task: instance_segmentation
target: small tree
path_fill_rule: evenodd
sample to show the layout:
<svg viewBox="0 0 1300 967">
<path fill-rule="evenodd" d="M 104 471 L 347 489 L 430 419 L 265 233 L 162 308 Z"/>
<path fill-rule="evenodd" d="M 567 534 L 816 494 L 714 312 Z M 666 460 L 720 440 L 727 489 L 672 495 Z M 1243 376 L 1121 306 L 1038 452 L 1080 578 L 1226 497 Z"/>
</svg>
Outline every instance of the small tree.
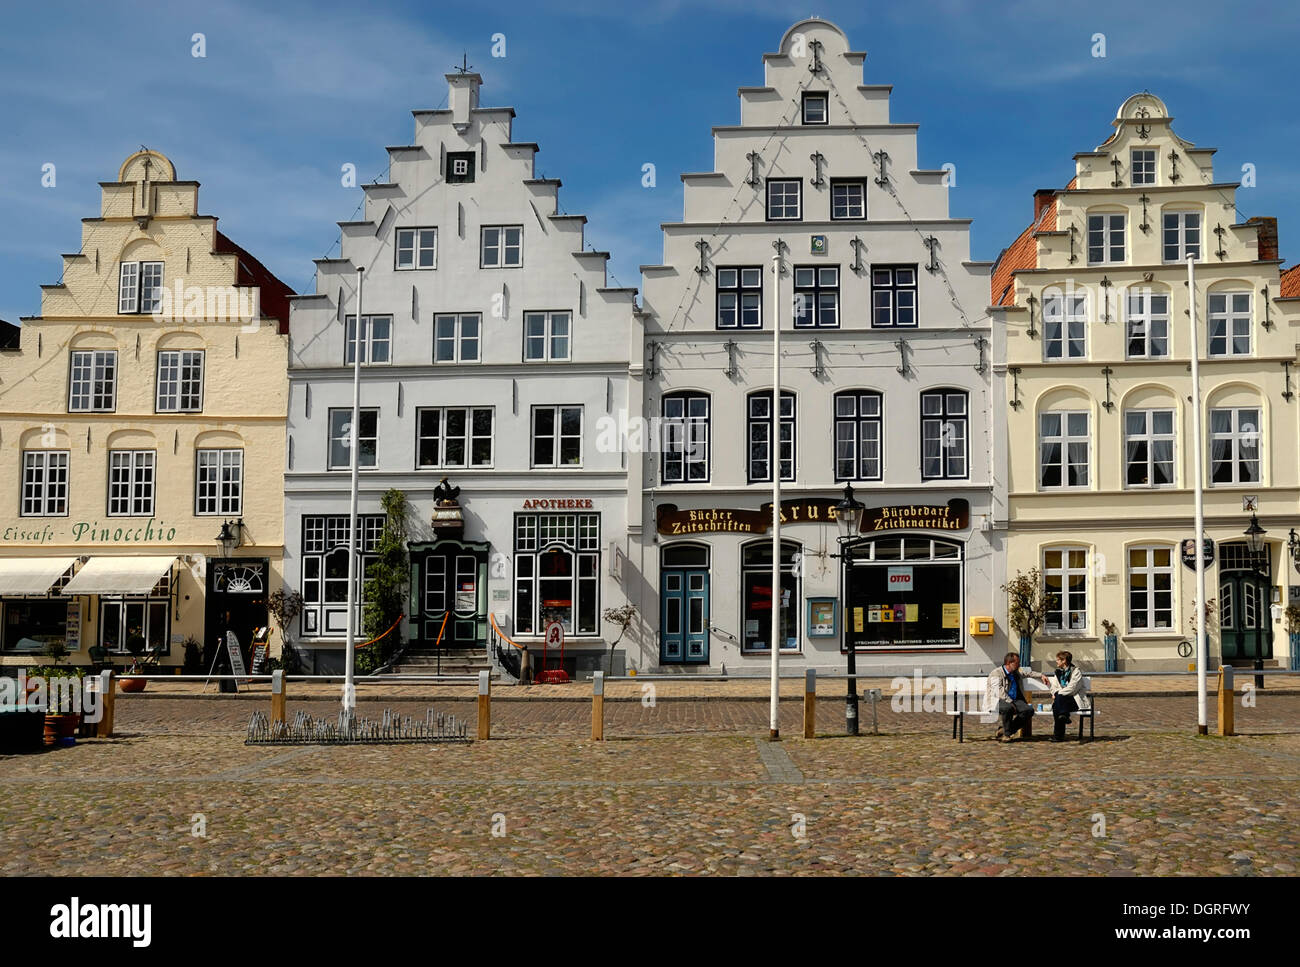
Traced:
<svg viewBox="0 0 1300 967">
<path fill-rule="evenodd" d="M 1055 606 L 1059 595 L 1047 591 L 1038 568 L 1034 567 L 1025 573 L 1017 571 L 1016 577 L 1001 587 L 1008 596 L 1008 623 L 1021 637 L 1022 651 L 1027 651 L 1027 643 L 1031 643 L 1035 633 L 1044 625 L 1048 611 Z M 1027 662 L 1028 658 L 1026 653 L 1021 660 Z"/>
<path fill-rule="evenodd" d="M 385 523 L 376 552 L 376 558 L 364 584 L 363 630 L 367 639 L 374 639 L 386 631 L 403 616 L 410 582 L 410 570 L 407 549 L 409 503 L 404 492 L 398 489 L 389 489 L 380 501 L 385 513 Z M 400 627 L 381 641 L 357 652 L 357 670 L 369 672 L 381 666 L 400 644 Z"/>
<path fill-rule="evenodd" d="M 611 643 L 607 663 L 607 674 L 612 674 L 612 663 L 615 649 L 636 619 L 637 613 L 637 608 L 629 603 L 617 608 L 607 608 L 603 613 L 604 620 L 619 627 L 619 634 Z"/>
<path fill-rule="evenodd" d="M 300 592 L 279 588 L 268 597 L 268 610 L 274 619 L 281 633 L 282 647 L 281 666 L 289 675 L 301 672 L 301 663 L 291 641 L 291 629 L 303 610 L 304 601 Z"/>
</svg>

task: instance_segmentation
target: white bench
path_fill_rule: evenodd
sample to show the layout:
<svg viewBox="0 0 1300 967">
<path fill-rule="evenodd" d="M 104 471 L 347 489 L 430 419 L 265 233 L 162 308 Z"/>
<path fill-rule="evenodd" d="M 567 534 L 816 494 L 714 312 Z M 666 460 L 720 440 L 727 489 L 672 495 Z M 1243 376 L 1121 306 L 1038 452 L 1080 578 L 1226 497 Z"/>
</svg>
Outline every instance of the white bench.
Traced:
<svg viewBox="0 0 1300 967">
<path fill-rule="evenodd" d="M 987 677 L 949 677 L 945 684 L 945 694 L 952 697 L 946 712 L 953 721 L 952 735 L 960 742 L 964 742 L 964 718 L 967 713 L 998 718 L 997 708 L 989 709 L 985 708 Z M 1096 697 L 1092 690 L 1092 680 L 1085 675 L 1083 682 L 1083 689 L 1091 698 L 1090 708 L 1077 710 L 1071 714 L 1079 716 L 1078 742 L 1083 742 L 1084 718 L 1089 722 L 1089 741 L 1095 738 Z M 1050 688 L 1034 679 L 1026 679 L 1025 684 L 1026 692 L 1046 691 L 1050 700 Z M 1051 714 L 1050 701 L 1044 704 L 1042 711 Z M 1032 736 L 1032 728 L 1027 728 L 1027 737 Z M 1031 702 L 1037 712 L 1035 703 Z"/>
</svg>

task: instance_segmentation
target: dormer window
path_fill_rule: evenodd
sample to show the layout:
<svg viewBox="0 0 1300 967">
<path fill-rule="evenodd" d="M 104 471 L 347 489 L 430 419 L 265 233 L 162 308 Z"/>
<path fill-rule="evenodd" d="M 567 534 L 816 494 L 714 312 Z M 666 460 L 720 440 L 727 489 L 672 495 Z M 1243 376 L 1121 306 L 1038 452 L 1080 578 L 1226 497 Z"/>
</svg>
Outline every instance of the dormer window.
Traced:
<svg viewBox="0 0 1300 967">
<path fill-rule="evenodd" d="M 804 124 L 824 125 L 828 123 L 828 101 L 826 93 L 818 93 L 804 92 L 802 102 L 802 119 Z"/>
<path fill-rule="evenodd" d="M 1156 184 L 1157 149 L 1132 149 L 1131 154 L 1131 186 L 1152 185 Z"/>
<path fill-rule="evenodd" d="M 446 166 L 445 179 L 448 184 L 469 183 L 475 182 L 475 153 L 471 152 L 448 152 L 446 156 Z"/>
<path fill-rule="evenodd" d="M 119 314 L 130 314 L 151 313 L 161 306 L 161 293 L 163 285 L 163 273 L 164 263 L 160 261 L 147 261 L 145 262 L 122 262 L 120 269 L 119 296 Z"/>
</svg>

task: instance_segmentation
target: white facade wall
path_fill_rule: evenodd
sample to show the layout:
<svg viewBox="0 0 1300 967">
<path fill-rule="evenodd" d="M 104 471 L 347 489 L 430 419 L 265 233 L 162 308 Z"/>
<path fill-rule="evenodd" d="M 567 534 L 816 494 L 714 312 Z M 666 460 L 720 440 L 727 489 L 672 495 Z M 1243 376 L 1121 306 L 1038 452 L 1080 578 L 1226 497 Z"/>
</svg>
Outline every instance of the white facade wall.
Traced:
<svg viewBox="0 0 1300 967">
<path fill-rule="evenodd" d="M 615 447 L 597 448 L 597 431 L 603 420 L 627 409 L 629 332 L 635 290 L 606 288 L 605 253 L 584 251 L 584 217 L 558 212 L 559 180 L 534 178 L 535 144 L 511 142 L 512 108 L 478 108 L 479 76 L 451 74 L 449 110 L 416 112 L 414 144 L 392 148 L 389 183 L 365 186 L 364 220 L 342 224 L 342 257 L 318 262 L 316 293 L 295 299 L 291 317 L 290 423 L 286 499 L 287 582 L 304 592 L 302 521 L 306 515 L 348 513 L 349 471 L 328 468 L 329 410 L 352 406 L 352 366 L 345 364 L 344 316 L 354 314 L 357 267 L 365 267 L 364 314 L 392 316 L 391 361 L 363 366 L 362 407 L 379 410 L 376 467 L 361 471 L 360 514 L 379 514 L 381 496 L 391 487 L 405 491 L 412 505 L 411 542 L 432 541 L 433 490 L 444 475 L 461 490 L 465 542 L 487 542 L 486 588 L 476 587 L 504 630 L 524 646 L 540 640 L 515 613 L 515 521 L 529 500 L 585 501 L 600 518 L 597 609 L 623 604 L 624 596 L 611 574 L 609 546 L 625 541 L 626 457 Z M 417 451 L 417 412 L 424 407 L 491 407 L 494 417 L 491 465 L 464 468 L 420 468 Z M 580 463 L 544 470 L 533 466 L 530 434 L 534 406 L 581 406 L 583 418 Z M 568 360 L 524 362 L 524 314 L 531 311 L 568 312 L 571 323 Z M 477 314 L 480 320 L 479 361 L 435 362 L 435 316 L 446 313 Z M 483 226 L 522 227 L 522 263 L 519 267 L 481 268 Z M 437 229 L 436 262 L 433 268 L 398 268 L 396 232 L 414 227 Z M 469 152 L 475 177 L 472 183 L 447 183 L 448 153 Z M 406 635 L 420 639 L 424 589 L 417 566 Z M 323 652 L 341 649 L 342 635 L 300 628 L 302 644 Z M 603 623 L 591 634 L 569 634 L 568 652 L 596 652 L 604 647 Z"/>
<path fill-rule="evenodd" d="M 641 669 L 676 670 L 664 648 L 665 609 L 660 566 L 664 550 L 692 542 L 708 550 L 707 646 L 700 668 L 762 671 L 771 653 L 744 647 L 747 620 L 753 628 L 742 572 L 742 546 L 753 539 L 770 545 L 771 533 L 657 534 L 659 508 L 758 510 L 771 499 L 771 482 L 751 483 L 747 469 L 747 393 L 772 389 L 772 317 L 779 309 L 782 331 L 782 390 L 796 394 L 795 477 L 782 485 L 783 500 L 839 500 L 845 485 L 836 475 L 833 413 L 835 394 L 850 389 L 883 393 L 882 467 L 879 480 L 853 481 L 854 493 L 868 507 L 969 502 L 969 527 L 946 532 L 908 527 L 889 534 L 914 539 L 943 538 L 961 545 L 960 602 L 960 628 L 953 648 L 860 648 L 857 667 L 874 672 L 987 668 L 1006 649 L 1005 633 L 973 639 L 967 632 L 970 617 L 991 616 L 1002 572 L 1000 547 L 992 542 L 992 442 L 989 417 L 991 356 L 987 264 L 969 261 L 969 220 L 949 217 L 945 171 L 920 169 L 916 149 L 917 125 L 890 122 L 888 86 L 862 86 L 864 54 L 852 51 L 837 26 L 809 19 L 788 30 L 777 54 L 764 54 L 765 86 L 740 89 L 741 125 L 715 128 L 715 172 L 684 174 L 685 213 L 682 222 L 663 225 L 664 264 L 643 267 L 643 364 L 632 369 L 647 419 L 664 416 L 664 396 L 685 390 L 707 394 L 710 402 L 708 481 L 664 482 L 664 453 L 648 452 L 634 462 L 632 486 L 641 488 L 640 517 L 632 520 L 634 566 L 643 578 L 638 605 L 646 621 L 628 659 Z M 781 536 L 799 543 L 798 632 L 786 663 L 843 669 L 843 631 L 861 597 L 845 606 L 834 522 L 791 523 Z M 920 395 L 935 388 L 968 394 L 968 473 L 963 479 L 921 480 Z M 802 267 L 838 268 L 840 317 L 837 328 L 792 327 L 792 271 Z M 872 328 L 872 266 L 915 266 L 918 312 L 915 328 Z M 719 328 L 716 302 L 721 268 L 762 266 L 762 328 Z M 769 221 L 764 184 L 770 178 L 802 180 L 802 209 L 799 221 Z M 831 220 L 831 185 L 850 178 L 865 184 L 865 218 Z M 837 635 L 810 638 L 806 602 L 819 595 L 837 599 Z M 803 123 L 803 92 L 826 96 L 827 124 Z M 778 238 L 787 244 L 779 307 L 775 302 L 772 259 Z M 813 236 L 825 236 L 824 250 L 814 255 Z M 853 238 L 864 244 L 856 270 Z M 821 185 L 816 184 L 815 155 L 821 154 Z M 766 640 L 770 612 L 758 624 Z M 931 261 L 926 238 L 934 238 L 934 270 Z M 700 241 L 707 246 L 701 274 Z M 905 369 L 897 343 L 905 341 Z"/>
</svg>

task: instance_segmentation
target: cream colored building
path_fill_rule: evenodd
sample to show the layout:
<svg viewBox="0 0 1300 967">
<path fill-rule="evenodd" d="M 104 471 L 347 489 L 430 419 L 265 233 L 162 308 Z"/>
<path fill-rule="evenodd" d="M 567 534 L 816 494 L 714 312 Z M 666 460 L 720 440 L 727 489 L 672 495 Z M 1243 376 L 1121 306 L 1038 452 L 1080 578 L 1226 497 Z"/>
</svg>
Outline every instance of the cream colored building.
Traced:
<svg viewBox="0 0 1300 967">
<path fill-rule="evenodd" d="M 1195 591 L 1194 569 L 1182 562 L 1183 541 L 1193 535 L 1193 455 L 1187 255 L 1196 254 L 1194 301 L 1200 360 L 1206 535 L 1216 543 L 1215 563 L 1207 568 L 1207 595 L 1217 606 L 1209 637 L 1212 658 L 1240 666 L 1289 654 L 1281 613 L 1297 580 L 1286 538 L 1297 522 L 1297 338 L 1300 300 L 1289 297 L 1295 280 L 1281 275 L 1275 219 L 1238 220 L 1236 197 L 1241 172 L 1215 181 L 1210 150 L 1176 136 L 1162 100 L 1143 92 L 1123 102 L 1103 145 L 1075 156 L 1076 176 L 1064 189 L 1036 192 L 1034 221 L 999 258 L 992 284 L 1002 420 L 995 433 L 1007 471 L 994 501 L 1004 509 L 996 526 L 1007 531 L 1007 574 L 1039 568 L 1057 604 L 1033 645 L 1035 663 L 1064 648 L 1089 667 L 1104 666 L 1105 621 L 1115 624 L 1119 669 L 1187 669 Z M 1253 507 L 1268 540 L 1263 572 L 1255 570 L 1242 535 L 1252 518 Z"/>
<path fill-rule="evenodd" d="M 127 638 L 139 633 L 167 666 L 182 664 L 186 637 L 212 642 L 233 629 L 247 651 L 252 627 L 267 625 L 266 595 L 281 585 L 283 477 L 287 389 L 287 287 L 219 231 L 216 217 L 198 214 L 198 182 L 177 180 L 173 164 L 158 152 L 141 151 L 126 159 L 114 181 L 102 183 L 102 212 L 84 220 L 79 252 L 63 256 L 62 280 L 42 288 L 41 315 L 22 319 L 20 345 L 0 353 L 0 640 L 3 664 L 31 664 L 50 637 L 66 637 L 74 663 L 85 663 L 96 644 L 125 659 Z M 223 548 L 217 541 L 223 531 L 234 539 Z"/>
</svg>

